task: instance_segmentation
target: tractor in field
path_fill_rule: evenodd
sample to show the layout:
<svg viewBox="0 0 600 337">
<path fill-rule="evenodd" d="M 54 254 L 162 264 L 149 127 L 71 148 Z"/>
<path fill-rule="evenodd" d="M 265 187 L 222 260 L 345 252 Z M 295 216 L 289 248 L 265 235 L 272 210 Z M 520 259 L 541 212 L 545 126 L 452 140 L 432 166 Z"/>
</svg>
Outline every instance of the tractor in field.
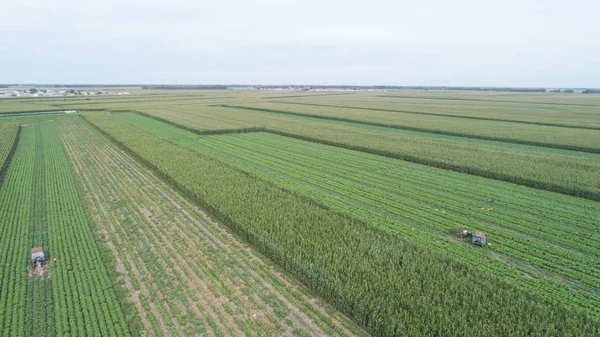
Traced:
<svg viewBox="0 0 600 337">
<path fill-rule="evenodd" d="M 486 242 L 486 237 L 484 232 L 474 232 L 476 233 L 472 233 L 472 242 L 474 245 L 478 245 L 482 247 L 484 247 Z"/>
<path fill-rule="evenodd" d="M 43 279 L 49 278 L 49 267 L 46 263 L 46 258 L 45 253 L 42 247 L 31 248 L 31 257 L 29 262 L 31 266 L 27 266 L 28 276 L 39 276 Z"/>
<path fill-rule="evenodd" d="M 40 265 L 44 263 L 45 261 L 45 256 L 44 251 L 42 247 L 31 248 L 31 262 L 33 266 Z"/>
<path fill-rule="evenodd" d="M 465 229 L 462 229 L 457 232 L 458 236 L 462 239 L 469 237 L 471 237 L 471 240 L 472 244 L 477 245 L 484 247 L 486 243 L 486 236 L 484 232 L 470 232 Z"/>
</svg>

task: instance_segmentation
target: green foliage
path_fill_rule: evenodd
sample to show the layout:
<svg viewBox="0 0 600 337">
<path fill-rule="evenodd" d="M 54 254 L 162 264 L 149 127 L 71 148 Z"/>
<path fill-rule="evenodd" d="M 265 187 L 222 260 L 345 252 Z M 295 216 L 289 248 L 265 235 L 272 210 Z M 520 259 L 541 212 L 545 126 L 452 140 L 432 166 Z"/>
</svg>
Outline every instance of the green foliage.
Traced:
<svg viewBox="0 0 600 337">
<path fill-rule="evenodd" d="M 8 168 L 9 163 L 7 161 L 12 153 L 14 152 L 16 139 L 19 132 L 19 125 L 15 123 L 8 123 L 0 126 L 0 178 L 1 180 Z"/>
<path fill-rule="evenodd" d="M 45 173 L 49 251 L 52 256 L 57 258 L 57 262 L 52 264 L 52 272 L 56 327 L 59 336 L 69 333 L 78 335 L 111 336 L 125 336 L 129 335 L 123 314 L 117 300 L 85 216 L 71 173 L 69 163 L 56 132 L 51 124 L 41 125 L 42 130 Z"/>
<path fill-rule="evenodd" d="M 477 265 L 489 265 L 486 272 L 568 306 L 582 307 L 596 312 L 600 306 L 600 286 L 595 277 L 600 271 L 593 263 L 600 258 L 600 251 L 597 247 L 600 235 L 594 224 L 595 219 L 600 217 L 600 210 L 596 202 L 577 199 L 552 193 L 534 193 L 528 188 L 436 169 L 383 157 L 316 144 L 264 133 L 258 133 L 217 137 L 204 137 L 139 115 L 127 115 L 126 119 L 133 124 L 168 139 L 225 161 L 246 171 L 355 217 L 377 227 L 403 236 L 462 261 Z M 454 232 L 455 225 L 486 231 L 493 240 L 496 256 L 447 241 L 447 235 Z M 492 196 L 501 205 L 493 209 L 485 207 Z M 559 282 L 546 275 L 559 275 L 563 281 Z M 552 256 L 553 260 L 539 259 L 543 256 Z M 511 261 L 511 264 L 500 263 L 499 259 Z"/>
<path fill-rule="evenodd" d="M 2 336 L 12 336 L 43 335 L 56 335 L 128 336 L 123 315 L 119 308 L 86 221 L 70 172 L 67 160 L 61 144 L 51 124 L 32 126 L 23 126 L 17 147 L 0 193 L 0 230 L 2 237 L 0 244 L 0 329 Z M 47 259 L 57 258 L 57 263 L 50 262 L 51 280 L 27 279 L 25 270 L 32 245 L 43 244 Z"/>
<path fill-rule="evenodd" d="M 305 287 L 232 236 L 217 224 L 208 220 L 205 215 L 130 156 L 125 154 L 82 119 L 71 119 L 57 124 L 57 129 L 82 185 L 82 194 L 88 202 L 89 217 L 96 223 L 101 242 L 106 241 L 108 246 L 104 254 L 107 259 L 117 260 L 121 274 L 117 286 L 123 299 L 138 299 L 143 326 L 133 327 L 129 331 L 150 335 L 162 335 L 161 325 L 167 322 L 178 330 L 182 326 L 185 335 L 239 335 L 239 329 L 248 335 L 282 335 L 286 330 L 297 329 L 303 335 L 364 335 L 364 333 L 336 311 L 307 294 Z M 137 313 L 138 307 L 131 303 L 131 307 L 125 316 Z M 149 305 L 160 309 L 150 311 Z M 137 291 L 148 296 L 137 296 Z M 137 277 L 143 270 L 143 277 Z"/>
<path fill-rule="evenodd" d="M 22 131 L 19 143 L 0 192 L 0 232 L 2 236 L 0 243 L 0 290 L 0 332 L 3 337 L 14 336 L 25 336 L 25 325 L 29 323 L 25 321 L 27 311 L 32 309 L 25 304 L 32 302 L 26 298 L 27 278 L 25 270 L 30 251 L 28 228 L 29 230 L 30 206 L 32 198 L 32 190 L 34 162 L 34 138 L 28 135 L 34 132 L 30 129 Z"/>
<path fill-rule="evenodd" d="M 600 105 L 600 100 L 579 95 L 567 96 L 558 96 L 550 94 L 503 94 L 455 92 L 395 92 L 368 94 L 353 94 L 340 97 L 333 97 L 313 96 L 309 98 L 289 99 L 278 99 L 277 102 L 286 103 L 295 103 L 312 106 L 319 106 L 324 110 L 332 108 L 357 109 L 363 109 L 365 114 L 373 113 L 377 114 L 378 111 L 452 117 L 464 119 L 475 119 L 493 121 L 507 121 L 517 123 L 540 125 L 577 127 L 598 129 L 600 125 L 600 119 L 596 113 Z"/>
<path fill-rule="evenodd" d="M 41 112 L 61 110 L 55 106 L 47 104 L 39 103 L 38 104 L 37 99 L 30 99 L 25 101 L 21 100 L 7 99 L 0 99 L 0 114 L 20 113 L 31 112 Z"/>
<path fill-rule="evenodd" d="M 35 126 L 35 153 L 33 179 L 32 185 L 33 189 L 33 197 L 31 203 L 31 216 L 29 222 L 30 247 L 40 247 L 45 248 L 46 259 L 51 259 L 48 250 L 48 228 L 46 218 L 45 179 L 45 168 L 43 144 L 43 139 L 40 127 Z M 33 336 L 54 336 L 56 333 L 55 329 L 52 284 L 51 279 L 42 279 L 38 277 L 34 277 L 28 280 L 27 295 L 27 300 L 31 300 L 34 302 L 29 307 L 33 310 L 26 310 L 26 315 L 32 315 L 32 317 L 25 320 L 27 331 L 33 331 Z"/>
<path fill-rule="evenodd" d="M 162 119 L 184 126 L 188 129 L 197 129 L 199 133 L 207 133 L 206 128 L 214 125 L 215 121 L 227 121 L 229 124 L 223 128 L 231 129 L 236 122 L 239 128 L 263 127 L 265 131 L 335 146 L 396 158 L 427 165 L 515 183 L 527 186 L 596 200 L 600 200 L 600 155 L 596 154 L 471 139 L 438 135 L 427 134 L 367 125 L 261 112 L 222 108 L 172 108 L 143 109 L 153 117 Z M 117 114 L 121 118 L 128 119 L 136 117 L 129 114 Z"/>
<path fill-rule="evenodd" d="M 147 164 L 181 191 L 224 222 L 232 229 L 299 278 L 323 297 L 348 314 L 375 335 L 383 336 L 406 335 L 457 335 L 480 336 L 537 335 L 565 335 L 592 336 L 598 333 L 598 320 L 575 310 L 569 310 L 564 307 L 518 290 L 504 282 L 500 282 L 473 268 L 437 253 L 414 245 L 395 235 L 379 230 L 284 190 L 223 163 L 122 122 L 113 116 L 102 114 L 85 114 L 86 118 Z"/>
<path fill-rule="evenodd" d="M 381 111 L 374 109 L 361 109 L 317 106 L 297 104 L 293 105 L 278 103 L 263 103 L 250 106 L 223 105 L 225 107 L 310 117 L 406 130 L 461 137 L 547 147 L 595 153 L 600 153 L 600 127 L 596 129 L 587 129 L 562 126 L 535 125 L 531 123 L 509 122 L 494 120 L 457 118 L 452 116 L 407 113 L 400 111 Z"/>
</svg>

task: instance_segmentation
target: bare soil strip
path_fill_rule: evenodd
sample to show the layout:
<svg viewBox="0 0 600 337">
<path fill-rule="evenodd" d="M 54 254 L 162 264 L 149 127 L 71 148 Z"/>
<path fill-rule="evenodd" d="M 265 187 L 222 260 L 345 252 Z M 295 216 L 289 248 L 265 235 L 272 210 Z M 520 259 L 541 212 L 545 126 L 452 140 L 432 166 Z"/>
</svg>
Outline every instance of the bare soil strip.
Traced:
<svg viewBox="0 0 600 337">
<path fill-rule="evenodd" d="M 87 200 L 88 210 L 98 224 L 99 235 L 106 240 L 129 295 L 141 319 L 143 327 L 150 336 L 176 335 L 183 336 L 197 335 L 218 336 L 230 335 L 325 336 L 367 335 L 343 315 L 311 294 L 306 287 L 281 271 L 270 262 L 229 234 L 224 228 L 210 220 L 203 212 L 189 203 L 144 167 L 83 122 L 63 121 L 57 127 Z"/>
</svg>

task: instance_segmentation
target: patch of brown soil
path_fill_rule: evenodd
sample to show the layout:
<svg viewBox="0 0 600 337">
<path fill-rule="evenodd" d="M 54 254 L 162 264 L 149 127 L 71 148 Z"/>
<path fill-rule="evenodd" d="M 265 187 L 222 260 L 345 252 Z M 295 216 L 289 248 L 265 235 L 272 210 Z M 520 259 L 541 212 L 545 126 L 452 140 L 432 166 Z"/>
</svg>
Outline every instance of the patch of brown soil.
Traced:
<svg viewBox="0 0 600 337">
<path fill-rule="evenodd" d="M 46 280 L 50 278 L 51 276 L 50 268 L 50 264 L 51 263 L 47 262 L 46 263 L 39 265 L 32 266 L 34 267 L 28 266 L 27 272 L 27 276 L 30 277 L 36 276 L 41 278 L 42 280 Z"/>
</svg>

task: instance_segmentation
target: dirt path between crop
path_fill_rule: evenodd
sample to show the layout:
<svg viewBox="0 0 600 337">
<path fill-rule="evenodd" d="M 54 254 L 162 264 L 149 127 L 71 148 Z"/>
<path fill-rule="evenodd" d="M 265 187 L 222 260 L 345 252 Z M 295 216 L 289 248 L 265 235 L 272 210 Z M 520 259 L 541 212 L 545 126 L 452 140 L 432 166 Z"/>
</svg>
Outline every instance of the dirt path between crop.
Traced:
<svg viewBox="0 0 600 337">
<path fill-rule="evenodd" d="M 128 263 L 131 267 L 133 275 L 128 275 L 123 262 L 117 251 L 116 247 L 124 244 L 118 236 L 114 243 L 110 237 L 109 232 L 116 232 L 114 224 L 118 223 L 113 212 L 108 212 L 104 206 L 105 200 L 97 193 L 93 187 L 89 177 L 82 173 L 84 168 L 78 156 L 73 155 L 77 148 L 73 148 L 69 142 L 65 142 L 65 148 L 68 155 L 74 163 L 75 172 L 82 181 L 83 188 L 89 203 L 97 214 L 95 216 L 100 232 L 104 238 L 115 259 L 117 272 L 121 273 L 126 289 L 133 291 L 131 276 L 139 279 L 141 274 L 137 269 L 134 263 L 131 261 L 131 257 L 127 256 L 125 258 L 130 260 Z M 144 309 L 139 299 L 140 293 L 147 297 L 150 294 L 144 284 L 140 284 L 140 289 L 132 293 L 129 299 L 135 306 L 140 315 L 143 326 L 148 332 L 152 329 Z M 156 307 L 153 303 L 149 305 L 152 314 L 156 317 L 162 333 L 168 334 L 168 330 L 166 324 L 160 316 Z M 103 219 L 112 219 L 113 221 L 106 220 L 104 223 Z"/>
<path fill-rule="evenodd" d="M 213 222 L 199 209 L 188 202 L 141 165 L 85 124 L 74 124 L 66 120 L 57 127 L 88 202 L 89 209 L 116 262 L 116 268 L 140 317 L 141 323 L 150 336 L 187 335 L 269 335 L 286 336 L 299 335 L 322 336 L 339 335 L 346 336 L 367 334 L 343 315 L 313 296 L 305 287 L 228 233 L 226 229 Z"/>
<path fill-rule="evenodd" d="M 193 216 L 184 210 L 181 205 L 164 193 L 161 193 L 163 197 L 167 199 L 171 205 L 172 205 L 188 219 L 193 221 L 193 223 L 202 228 L 202 224 L 195 220 Z M 301 317 L 304 316 L 300 311 L 295 310 L 296 308 L 286 300 L 282 299 L 283 302 L 294 312 L 295 316 L 301 316 L 300 320 L 304 321 L 304 325 L 308 323 L 312 330 L 318 330 L 318 327 L 307 317 Z M 160 209 L 158 205 L 148 196 L 141 192 L 148 200 L 151 204 L 150 206 L 154 209 Z M 179 229 L 180 237 L 187 238 L 190 247 L 194 245 L 181 230 L 178 226 L 170 228 L 172 229 Z M 218 297 L 209 296 L 212 303 L 217 302 L 222 305 L 223 301 L 218 295 Z M 201 280 L 194 276 L 196 282 L 201 286 L 203 292 L 207 293 L 208 289 L 204 286 Z M 182 221 L 176 217 L 170 219 L 180 226 L 184 224 Z M 224 248 L 228 256 L 231 256 L 235 253 L 225 245 Z M 227 316 L 224 316 L 228 324 L 235 327 L 235 323 Z M 169 248 L 173 249 L 173 247 L 168 239 L 163 237 L 163 240 Z M 244 265 L 253 276 L 260 278 L 259 276 L 252 272 L 252 268 L 247 265 Z M 142 208 L 142 213 L 149 221 L 148 214 L 148 210 Z M 219 240 L 207 232 L 203 233 L 208 236 L 214 241 Z M 215 314 L 209 310 L 209 314 L 212 319 L 216 319 Z M 232 288 L 238 295 L 242 295 L 237 288 Z M 237 335 L 243 333 L 236 328 L 234 332 Z M 267 306 L 266 309 L 272 315 L 275 313 Z M 269 283 L 264 280 L 260 280 L 264 285 L 269 286 Z M 197 296 L 199 301 L 204 302 L 203 296 Z M 254 261 L 259 260 L 255 255 L 250 258 Z M 276 291 L 273 287 L 268 287 L 269 291 L 275 292 Z M 319 308 L 320 313 L 323 314 L 326 312 Z M 230 286 L 231 286 L 230 280 L 225 280 Z M 134 198 L 130 198 L 131 202 L 135 203 Z M 247 249 L 247 253 L 251 253 L 251 249 Z M 221 231 L 221 235 L 226 232 Z M 238 281 L 242 282 L 245 280 L 240 280 Z M 115 155 L 116 154 L 112 154 L 111 157 Z M 136 177 L 140 177 L 138 174 Z M 182 198 L 180 201 L 184 201 Z M 222 329 L 224 327 L 218 327 Z"/>
</svg>

